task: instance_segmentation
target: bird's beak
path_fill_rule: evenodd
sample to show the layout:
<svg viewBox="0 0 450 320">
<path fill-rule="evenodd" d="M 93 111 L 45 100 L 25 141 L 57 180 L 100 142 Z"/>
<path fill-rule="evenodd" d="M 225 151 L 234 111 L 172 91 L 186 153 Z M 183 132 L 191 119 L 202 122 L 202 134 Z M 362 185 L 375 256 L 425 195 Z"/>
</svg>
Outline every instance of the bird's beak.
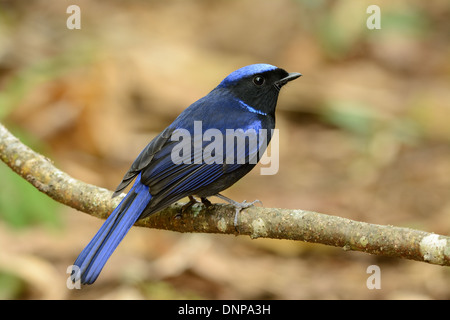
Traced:
<svg viewBox="0 0 450 320">
<path fill-rule="evenodd" d="M 295 73 L 288 73 L 288 76 L 277 81 L 274 84 L 277 89 L 280 90 L 282 86 L 286 84 L 288 82 L 296 79 L 303 75 L 302 74 L 293 72 Z"/>
</svg>

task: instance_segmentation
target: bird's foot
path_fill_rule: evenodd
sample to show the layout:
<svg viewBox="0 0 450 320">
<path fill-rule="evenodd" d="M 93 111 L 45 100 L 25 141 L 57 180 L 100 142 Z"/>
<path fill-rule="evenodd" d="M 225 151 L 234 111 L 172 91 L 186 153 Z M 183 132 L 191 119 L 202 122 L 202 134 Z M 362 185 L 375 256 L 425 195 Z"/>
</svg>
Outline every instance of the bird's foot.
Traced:
<svg viewBox="0 0 450 320">
<path fill-rule="evenodd" d="M 201 202 L 206 206 L 204 207 L 208 208 L 213 204 L 205 197 L 201 197 Z"/>
<path fill-rule="evenodd" d="M 252 202 L 248 202 L 245 200 L 241 203 L 235 201 L 231 199 L 220 194 L 218 194 L 214 195 L 226 201 L 234 207 L 236 211 L 234 219 L 234 225 L 235 229 L 239 234 L 238 223 L 238 219 L 240 211 L 247 208 L 254 206 L 255 203 L 260 203 L 262 206 L 262 202 L 259 200 L 255 200 Z"/>
<path fill-rule="evenodd" d="M 194 205 L 200 202 L 196 200 L 193 196 L 189 196 L 189 202 L 182 206 L 182 207 L 180 212 L 176 214 L 175 218 L 177 219 L 181 219 L 183 214 L 188 210 Z M 213 204 L 206 198 L 202 197 L 201 196 L 201 204 L 202 202 L 205 206 L 207 208 Z"/>
<path fill-rule="evenodd" d="M 189 196 L 189 202 L 182 206 L 180 212 L 175 215 L 175 219 L 181 219 L 183 214 L 195 204 L 199 202 L 192 196 Z"/>
</svg>

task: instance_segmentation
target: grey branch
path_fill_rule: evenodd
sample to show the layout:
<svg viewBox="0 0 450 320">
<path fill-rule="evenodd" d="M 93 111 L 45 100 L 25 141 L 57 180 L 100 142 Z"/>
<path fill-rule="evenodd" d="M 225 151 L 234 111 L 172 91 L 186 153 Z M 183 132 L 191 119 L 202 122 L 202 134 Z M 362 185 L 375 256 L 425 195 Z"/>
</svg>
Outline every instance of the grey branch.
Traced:
<svg viewBox="0 0 450 320">
<path fill-rule="evenodd" d="M 450 237 L 407 228 L 371 224 L 309 211 L 259 207 L 255 206 L 244 210 L 239 216 L 239 235 L 248 235 L 252 238 L 266 238 L 294 240 L 317 243 L 378 255 L 410 259 L 441 265 L 450 266 Z M 98 218 L 105 219 L 112 212 L 124 195 L 111 199 L 112 191 L 82 182 L 57 169 L 49 159 L 35 152 L 23 144 L 0 124 L 0 154 L 1 160 L 40 191 L 59 202 Z M 201 204 L 196 204 L 179 218 L 181 204 L 176 203 L 166 209 L 136 223 L 137 226 L 183 232 L 190 232 L 236 234 L 234 223 L 235 211 L 233 207 L 223 204 L 216 204 L 207 208 Z"/>
</svg>

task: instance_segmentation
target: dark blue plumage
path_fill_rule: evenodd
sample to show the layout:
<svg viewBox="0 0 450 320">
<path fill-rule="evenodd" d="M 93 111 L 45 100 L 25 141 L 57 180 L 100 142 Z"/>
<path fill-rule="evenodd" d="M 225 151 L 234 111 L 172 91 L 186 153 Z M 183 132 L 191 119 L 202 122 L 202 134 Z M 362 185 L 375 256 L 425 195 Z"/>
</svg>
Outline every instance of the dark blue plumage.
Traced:
<svg viewBox="0 0 450 320">
<path fill-rule="evenodd" d="M 236 146 L 231 150 L 226 149 L 225 139 L 223 143 L 223 155 L 213 154 L 224 161 L 212 162 L 205 151 L 211 147 L 212 139 L 196 140 L 196 121 L 201 121 L 202 133 L 211 128 L 225 137 L 228 129 L 253 129 L 257 132 L 262 129 L 267 129 L 267 144 L 271 139 L 271 131 L 275 126 L 275 110 L 279 91 L 284 84 L 299 77 L 299 73 L 288 73 L 284 70 L 268 64 L 256 64 L 241 68 L 230 74 L 213 90 L 206 96 L 198 100 L 186 109 L 162 132 L 147 145 L 133 163 L 116 190 L 113 196 L 117 196 L 136 178 L 133 186 L 126 196 L 108 218 L 94 237 L 75 261 L 72 273 L 73 281 L 81 280 L 82 284 L 90 284 L 94 282 L 108 259 L 128 231 L 136 221 L 162 209 L 184 197 L 198 196 L 203 200 L 228 188 L 251 170 L 264 152 L 265 147 L 258 144 L 256 148 L 250 148 L 247 141 L 245 150 L 240 152 Z M 173 140 L 173 135 L 181 129 L 190 134 L 189 142 L 192 152 L 185 163 L 175 163 L 172 156 L 179 140 Z M 225 160 L 231 154 L 231 158 Z"/>
</svg>

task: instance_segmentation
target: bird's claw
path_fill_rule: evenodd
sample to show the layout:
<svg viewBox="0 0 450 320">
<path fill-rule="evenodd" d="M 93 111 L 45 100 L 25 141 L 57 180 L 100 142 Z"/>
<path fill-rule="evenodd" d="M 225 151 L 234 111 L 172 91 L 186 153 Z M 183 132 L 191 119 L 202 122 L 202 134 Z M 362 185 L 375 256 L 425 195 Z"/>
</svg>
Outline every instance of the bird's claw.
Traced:
<svg viewBox="0 0 450 320">
<path fill-rule="evenodd" d="M 175 215 L 175 219 L 181 219 L 183 214 L 188 210 L 194 205 L 200 202 L 196 200 L 193 196 L 189 196 L 189 202 L 182 206 L 180 212 Z M 207 208 L 211 206 L 212 204 L 207 198 L 201 197 L 201 203 Z"/>
<path fill-rule="evenodd" d="M 239 212 L 247 208 L 254 206 L 255 203 L 260 203 L 262 206 L 262 202 L 259 200 L 255 200 L 251 202 L 247 203 L 247 202 L 245 199 L 242 203 L 238 203 L 238 202 L 231 203 L 235 208 L 236 211 L 234 219 L 234 226 L 237 233 L 239 233 L 238 222 Z"/>
<path fill-rule="evenodd" d="M 182 206 L 180 212 L 175 215 L 175 219 L 181 219 L 183 214 L 195 204 L 199 202 L 192 196 L 189 196 L 189 202 Z"/>
<path fill-rule="evenodd" d="M 239 213 L 244 209 L 254 206 L 255 203 L 260 203 L 262 206 L 262 202 L 259 200 L 255 200 L 252 202 L 247 203 L 246 199 L 241 203 L 235 201 L 220 194 L 216 194 L 216 196 L 226 201 L 234 207 L 236 211 L 234 219 L 234 226 L 237 233 L 239 233 L 238 222 Z"/>
<path fill-rule="evenodd" d="M 262 201 L 261 201 L 257 199 L 253 201 L 249 203 L 248 204 L 246 200 L 245 200 L 241 203 L 242 207 L 242 209 L 244 209 L 249 207 L 254 206 L 255 203 L 257 203 L 261 204 L 261 206 L 263 205 Z"/>
</svg>

